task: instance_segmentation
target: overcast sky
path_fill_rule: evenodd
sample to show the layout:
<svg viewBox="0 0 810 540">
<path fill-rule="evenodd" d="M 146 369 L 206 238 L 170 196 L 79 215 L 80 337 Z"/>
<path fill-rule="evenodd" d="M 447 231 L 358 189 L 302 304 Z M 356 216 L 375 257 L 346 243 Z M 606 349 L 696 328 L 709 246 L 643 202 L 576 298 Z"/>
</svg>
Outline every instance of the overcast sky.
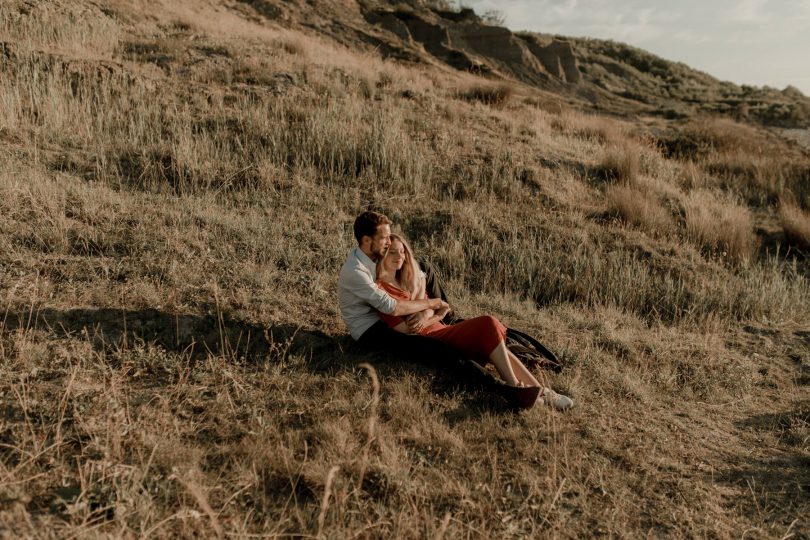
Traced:
<svg viewBox="0 0 810 540">
<path fill-rule="evenodd" d="M 513 30 L 526 30 L 571 36 L 610 39 L 623 42 L 642 48 L 669 60 L 680 61 L 721 79 L 741 84 L 766 85 L 781 89 L 791 84 L 810 96 L 810 0 L 682 0 L 676 2 L 665 0 L 462 0 L 461 5 L 472 7 L 479 14 L 490 9 L 500 10 L 506 17 L 506 26 Z"/>
</svg>

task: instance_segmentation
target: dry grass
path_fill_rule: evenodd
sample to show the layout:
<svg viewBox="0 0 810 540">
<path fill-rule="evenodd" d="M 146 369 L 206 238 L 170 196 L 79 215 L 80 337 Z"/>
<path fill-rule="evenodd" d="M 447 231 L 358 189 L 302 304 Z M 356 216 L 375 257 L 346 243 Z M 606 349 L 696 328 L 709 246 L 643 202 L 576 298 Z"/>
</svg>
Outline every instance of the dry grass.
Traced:
<svg viewBox="0 0 810 540">
<path fill-rule="evenodd" d="M 695 179 L 703 186 L 716 185 L 743 198 L 751 205 L 765 207 L 781 201 L 796 201 L 807 210 L 810 206 L 810 163 L 807 156 L 761 129 L 726 119 L 702 119 L 686 125 L 677 141 L 671 145 L 670 154 L 688 160 L 684 174 L 687 186 Z M 694 171 L 689 167 L 698 167 Z"/>
<path fill-rule="evenodd" d="M 459 92 L 459 97 L 469 101 L 473 101 L 500 108 L 505 106 L 513 96 L 514 92 L 513 87 L 507 84 L 491 85 L 484 85 L 478 84 Z"/>
<path fill-rule="evenodd" d="M 109 59 L 118 46 L 122 31 L 118 23 L 96 6 L 86 3 L 74 4 L 52 0 L 32 3 L 19 0 L 7 0 L 0 8 L 0 40 L 28 50 L 43 50 L 78 55 L 87 58 Z"/>
<path fill-rule="evenodd" d="M 690 190 L 711 187 L 710 184 L 709 175 L 702 170 L 694 161 L 687 161 L 682 166 L 679 173 L 679 183 L 688 191 Z"/>
<path fill-rule="evenodd" d="M 687 196 L 677 187 L 677 167 L 609 119 L 540 111 L 510 98 L 506 108 L 480 107 L 454 98 L 470 78 L 392 64 L 304 34 L 257 23 L 238 10 L 200 1 L 155 7 L 155 19 L 140 19 L 131 4 L 116 2 L 126 43 L 142 43 L 146 52 L 95 43 L 113 62 L 100 64 L 68 42 L 95 28 L 95 3 L 76 30 L 59 21 L 85 4 L 48 2 L 50 20 L 20 22 L 3 4 L 3 39 L 22 40 L 23 31 L 40 35 L 0 64 L 0 308 L 0 529 L 11 536 L 200 537 L 221 530 L 223 536 L 432 537 L 738 536 L 749 530 L 766 537 L 807 534 L 806 513 L 801 367 L 809 361 L 803 336 L 810 298 L 806 269 L 795 261 L 753 256 L 750 217 L 736 199 L 690 184 Z M 337 270 L 352 245 L 350 223 L 356 212 L 371 207 L 386 212 L 440 270 L 464 316 L 487 312 L 539 336 L 568 363 L 563 373 L 547 379 L 578 402 L 566 416 L 540 408 L 518 415 L 504 411 L 496 397 L 457 388 L 453 374 L 353 350 L 333 301 Z M 615 153 L 618 185 L 593 183 L 594 155 Z M 683 199 L 684 231 L 660 221 L 662 206 Z M 617 227 L 593 216 L 610 206 L 637 228 Z M 47 24 L 75 37 L 48 37 Z M 155 65 L 152 53 L 166 56 L 166 69 Z M 728 257 L 750 261 L 748 265 L 722 264 Z"/>
<path fill-rule="evenodd" d="M 684 200 L 684 208 L 687 238 L 704 248 L 721 256 L 737 262 L 748 262 L 753 254 L 755 242 L 751 215 L 749 210 L 732 199 L 720 196 L 710 191 L 694 191 Z"/>
<path fill-rule="evenodd" d="M 628 131 L 628 126 L 618 121 L 600 116 L 584 114 L 580 112 L 571 110 L 562 110 L 554 119 L 551 124 L 553 128 L 563 134 L 587 140 L 592 140 L 602 145 L 617 144 L 625 141 Z"/>
<path fill-rule="evenodd" d="M 614 185 L 607 188 L 605 192 L 605 199 L 608 213 L 617 217 L 625 222 L 641 228 L 652 233 L 665 233 L 672 228 L 672 220 L 668 212 L 654 194 L 636 187 L 624 185 Z"/>
<path fill-rule="evenodd" d="M 603 180 L 629 183 L 634 182 L 638 177 L 641 171 L 641 162 L 639 149 L 634 145 L 625 143 L 620 145 L 612 145 L 605 148 L 601 159 L 596 168 L 597 173 Z"/>
<path fill-rule="evenodd" d="M 779 209 L 779 216 L 786 239 L 789 245 L 795 246 L 801 249 L 810 249 L 810 213 L 799 208 L 793 205 L 783 203 Z"/>
</svg>

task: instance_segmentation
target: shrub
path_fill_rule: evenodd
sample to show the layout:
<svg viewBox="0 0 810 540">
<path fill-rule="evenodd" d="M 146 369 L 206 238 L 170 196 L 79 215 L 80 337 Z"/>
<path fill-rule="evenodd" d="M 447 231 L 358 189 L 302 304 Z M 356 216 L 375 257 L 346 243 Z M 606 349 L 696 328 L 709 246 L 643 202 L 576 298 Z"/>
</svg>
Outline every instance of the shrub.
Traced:
<svg viewBox="0 0 810 540">
<path fill-rule="evenodd" d="M 514 94 L 514 90 L 510 85 L 504 84 L 498 85 L 475 85 L 460 94 L 460 97 L 468 101 L 477 101 L 487 105 L 498 107 L 503 107 Z"/>
<path fill-rule="evenodd" d="M 558 115 L 551 124 L 554 129 L 564 134 L 587 140 L 593 140 L 600 144 L 617 143 L 625 138 L 625 128 L 618 121 L 604 117 L 584 114 L 577 112 L 565 111 Z"/>
<path fill-rule="evenodd" d="M 629 182 L 635 181 L 639 175 L 641 166 L 639 149 L 627 144 L 622 145 L 611 145 L 604 150 L 602 158 L 596 169 L 597 176 L 604 180 L 610 181 Z"/>
<path fill-rule="evenodd" d="M 687 238 L 708 251 L 737 262 L 744 262 L 749 260 L 754 248 L 754 236 L 750 211 L 730 197 L 721 197 L 710 191 L 701 190 L 690 193 L 684 202 L 684 210 Z"/>
<path fill-rule="evenodd" d="M 810 213 L 809 213 L 794 205 L 785 203 L 779 206 L 779 215 L 780 221 L 784 232 L 786 241 L 788 245 L 795 246 L 801 249 L 810 249 Z"/>
<path fill-rule="evenodd" d="M 709 177 L 694 161 L 690 160 L 685 162 L 680 170 L 678 175 L 681 185 L 688 190 L 707 187 Z"/>
<path fill-rule="evenodd" d="M 625 185 L 608 186 L 605 196 L 608 212 L 625 222 L 651 232 L 657 232 L 664 231 L 670 228 L 671 222 L 669 214 L 653 194 L 643 191 L 639 188 Z"/>
</svg>

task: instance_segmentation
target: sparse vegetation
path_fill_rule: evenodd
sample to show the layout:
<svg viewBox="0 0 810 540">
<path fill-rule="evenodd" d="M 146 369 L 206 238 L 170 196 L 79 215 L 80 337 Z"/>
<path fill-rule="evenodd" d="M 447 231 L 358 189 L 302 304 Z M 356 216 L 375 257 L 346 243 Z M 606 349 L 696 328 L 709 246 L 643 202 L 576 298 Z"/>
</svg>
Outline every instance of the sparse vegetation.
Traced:
<svg viewBox="0 0 810 540">
<path fill-rule="evenodd" d="M 678 121 L 656 131 L 661 150 L 646 143 L 645 125 L 570 110 L 520 83 L 503 86 L 429 66 L 402 66 L 306 33 L 261 23 L 270 14 L 299 17 L 292 3 L 212 4 L 192 0 L 156 5 L 147 17 L 125 2 L 101 9 L 96 2 L 11 2 L 0 5 L 0 303 L 0 531 L 18 537 L 146 537 L 267 536 L 492 538 L 634 536 L 800 537 L 808 533 L 806 402 L 810 284 L 808 277 L 807 154 L 758 128 L 730 122 Z M 564 371 L 546 378 L 578 402 L 569 415 L 538 408 L 519 415 L 505 411 L 495 396 L 464 389 L 443 369 L 360 352 L 353 347 L 334 304 L 337 272 L 353 242 L 350 227 L 354 214 L 369 207 L 384 211 L 441 272 L 462 316 L 491 312 L 509 324 L 537 335 L 566 362 Z M 758 249 L 758 237 L 783 233 L 792 249 Z"/>
</svg>

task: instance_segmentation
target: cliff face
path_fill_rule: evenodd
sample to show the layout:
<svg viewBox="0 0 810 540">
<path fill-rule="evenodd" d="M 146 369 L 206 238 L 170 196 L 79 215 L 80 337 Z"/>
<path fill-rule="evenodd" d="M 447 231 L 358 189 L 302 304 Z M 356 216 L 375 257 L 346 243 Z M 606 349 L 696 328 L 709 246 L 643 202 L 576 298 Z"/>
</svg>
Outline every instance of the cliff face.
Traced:
<svg viewBox="0 0 810 540">
<path fill-rule="evenodd" d="M 445 11 L 379 8 L 369 10 L 364 13 L 366 21 L 392 34 L 391 38 L 401 40 L 404 47 L 415 47 L 424 51 L 435 59 L 460 69 L 515 78 L 527 83 L 544 87 L 558 87 L 560 83 L 578 84 L 583 81 L 570 43 L 556 39 L 544 45 L 536 39 L 519 37 L 506 28 L 485 24 L 472 10 L 464 9 L 458 12 Z"/>
</svg>

